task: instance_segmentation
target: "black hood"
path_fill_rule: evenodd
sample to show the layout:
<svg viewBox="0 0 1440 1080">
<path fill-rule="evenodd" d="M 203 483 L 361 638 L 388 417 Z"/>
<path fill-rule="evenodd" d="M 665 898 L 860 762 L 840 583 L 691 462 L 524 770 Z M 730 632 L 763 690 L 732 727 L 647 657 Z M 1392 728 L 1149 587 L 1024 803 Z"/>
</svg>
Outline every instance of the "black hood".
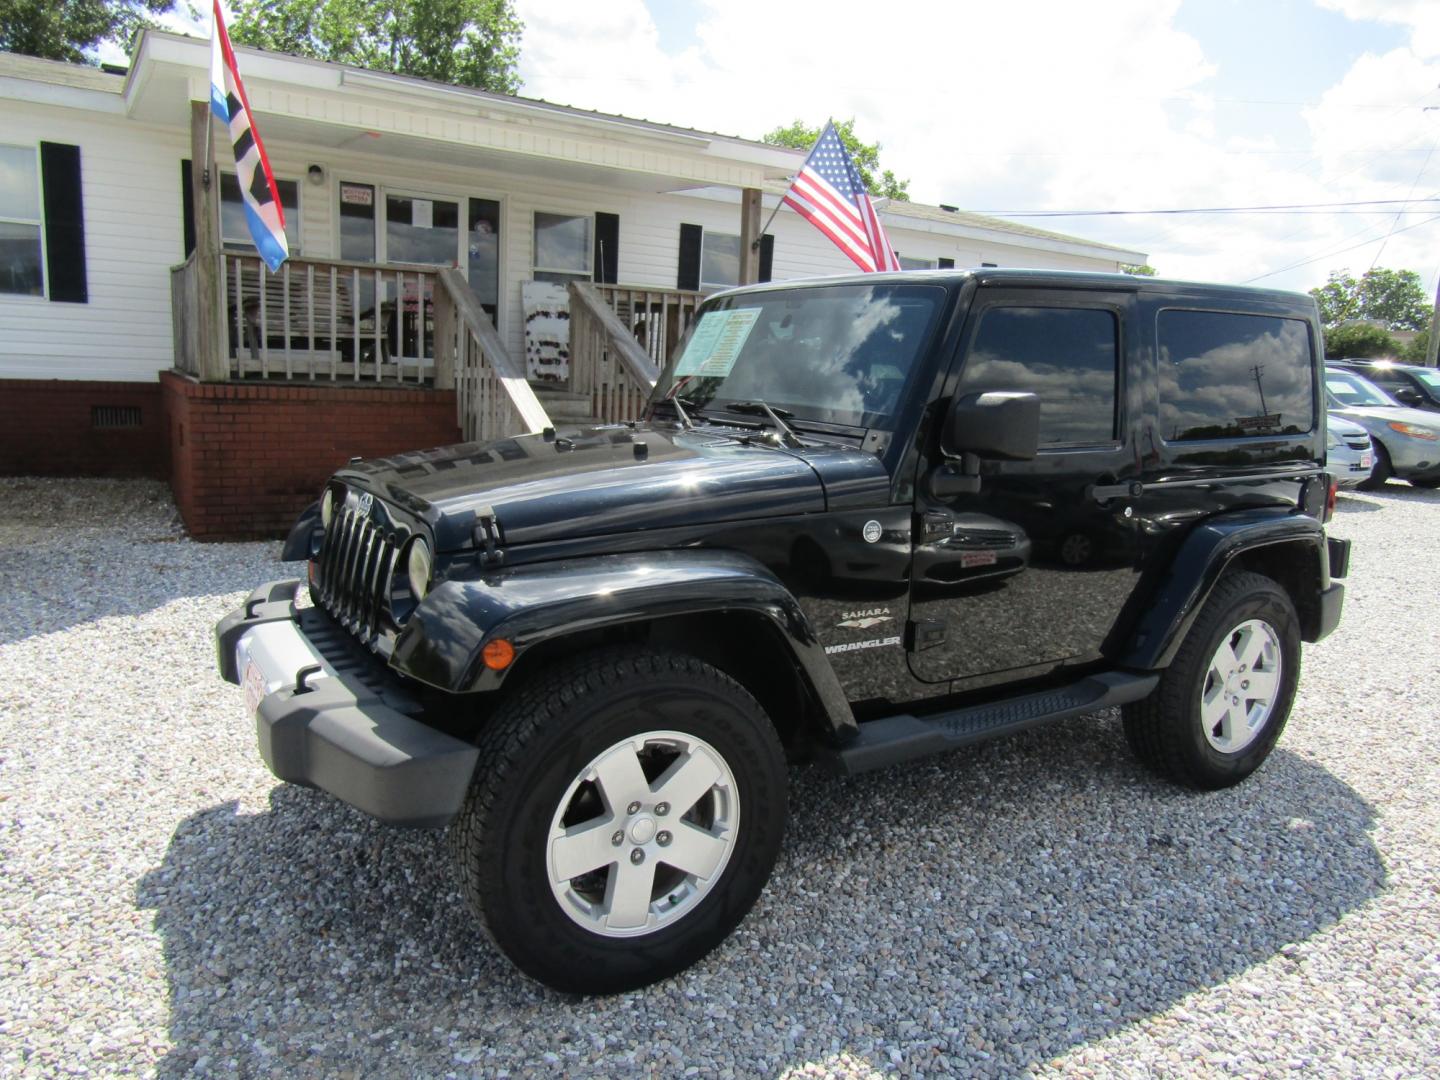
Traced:
<svg viewBox="0 0 1440 1080">
<path fill-rule="evenodd" d="M 759 440 L 748 444 L 731 434 L 641 426 L 588 428 L 554 437 L 530 435 L 488 443 L 470 443 L 353 464 L 336 474 L 340 480 L 365 489 L 430 525 L 440 552 L 455 551 L 471 545 L 478 510 L 488 507 L 495 513 L 505 547 L 564 537 L 570 538 L 822 511 L 827 508 L 822 474 L 842 479 L 848 502 L 858 483 L 883 498 L 889 485 L 876 455 L 841 447 L 792 452 Z"/>
</svg>

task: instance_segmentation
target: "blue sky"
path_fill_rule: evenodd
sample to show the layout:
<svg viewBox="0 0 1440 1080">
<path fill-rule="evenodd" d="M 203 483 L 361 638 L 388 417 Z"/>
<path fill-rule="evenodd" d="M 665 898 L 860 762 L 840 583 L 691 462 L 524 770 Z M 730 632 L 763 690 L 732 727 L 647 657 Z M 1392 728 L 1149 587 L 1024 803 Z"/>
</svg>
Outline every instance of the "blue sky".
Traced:
<svg viewBox="0 0 1440 1080">
<path fill-rule="evenodd" d="M 914 197 L 980 211 L 1140 209 L 1431 199 L 1356 213 L 1274 213 L 1196 217 L 1043 218 L 1034 224 L 1149 251 L 1152 263 L 1168 275 L 1308 289 L 1333 269 L 1365 270 L 1372 263 L 1417 270 L 1433 292 L 1440 264 L 1440 168 L 1440 101 L 1440 1 L 1401 0 L 1101 0 L 1085 5 L 1048 0 L 1009 5 L 960 0 L 885 5 L 831 0 L 822 24 L 813 5 L 772 0 L 515 0 L 527 27 L 520 65 L 527 95 L 752 138 L 795 117 L 855 116 L 861 137 L 882 143 L 884 163 L 910 182 Z"/>
</svg>

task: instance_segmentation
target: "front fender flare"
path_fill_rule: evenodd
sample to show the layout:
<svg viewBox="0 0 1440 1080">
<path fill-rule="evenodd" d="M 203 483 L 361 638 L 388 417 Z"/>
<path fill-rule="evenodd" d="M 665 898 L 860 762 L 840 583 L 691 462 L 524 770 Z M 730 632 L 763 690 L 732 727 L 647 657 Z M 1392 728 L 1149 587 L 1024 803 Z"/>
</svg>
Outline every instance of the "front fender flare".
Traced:
<svg viewBox="0 0 1440 1080">
<path fill-rule="evenodd" d="M 1169 665 L 1218 580 L 1239 554 L 1282 543 L 1315 550 L 1319 575 L 1317 591 L 1329 586 L 1328 555 L 1324 528 L 1317 519 L 1299 513 L 1256 510 L 1225 515 L 1201 523 L 1186 537 L 1137 628 L 1119 665 L 1129 669 L 1155 670 Z"/>
<path fill-rule="evenodd" d="M 695 549 L 610 555 L 519 566 L 440 583 L 416 610 L 397 639 L 391 662 L 396 671 L 451 693 L 498 690 L 507 672 L 488 669 L 480 656 L 486 643 L 500 637 L 513 643 L 518 658 L 538 644 L 578 633 L 681 615 L 744 612 L 764 618 L 777 632 L 835 733 L 843 737 L 857 730 L 849 703 L 811 625 L 793 595 L 772 573 L 752 558 L 732 552 Z"/>
</svg>

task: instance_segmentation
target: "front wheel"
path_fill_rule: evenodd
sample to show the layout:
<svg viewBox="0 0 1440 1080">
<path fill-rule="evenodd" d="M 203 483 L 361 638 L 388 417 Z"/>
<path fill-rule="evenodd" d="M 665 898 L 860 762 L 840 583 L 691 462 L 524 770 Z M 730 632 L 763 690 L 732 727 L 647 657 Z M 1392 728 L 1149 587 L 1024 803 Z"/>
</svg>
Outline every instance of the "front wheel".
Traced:
<svg viewBox="0 0 1440 1080">
<path fill-rule="evenodd" d="M 1202 789 L 1216 789 L 1236 784 L 1254 772 L 1271 752 L 1286 723 L 1297 687 L 1300 663 L 1300 638 L 1296 613 L 1288 594 L 1273 580 L 1250 571 L 1227 574 L 1214 588 L 1155 692 L 1145 700 L 1122 707 L 1126 738 L 1139 759 L 1153 770 L 1184 785 Z"/>
<path fill-rule="evenodd" d="M 673 974 L 701 958 L 729 934 L 756 901 L 777 858 L 786 816 L 785 760 L 772 724 L 752 697 L 728 676 L 694 658 L 672 653 L 608 650 L 581 657 L 533 679 L 490 719 L 481 741 L 481 765 L 449 838 L 464 892 L 491 937 L 521 970 L 558 990 L 603 994 L 633 989 Z"/>
</svg>

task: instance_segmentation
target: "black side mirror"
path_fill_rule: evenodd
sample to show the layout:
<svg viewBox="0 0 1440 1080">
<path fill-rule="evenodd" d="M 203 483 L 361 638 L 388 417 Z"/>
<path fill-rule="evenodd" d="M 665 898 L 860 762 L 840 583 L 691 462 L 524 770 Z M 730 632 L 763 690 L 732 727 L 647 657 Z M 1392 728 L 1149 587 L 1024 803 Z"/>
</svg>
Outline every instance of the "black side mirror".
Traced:
<svg viewBox="0 0 1440 1080">
<path fill-rule="evenodd" d="M 1006 460 L 1031 460 L 1037 455 L 1040 401 L 1035 393 L 1012 391 L 988 391 L 957 397 L 951 406 L 941 434 L 941 450 L 948 457 L 960 457 L 965 454 L 972 454 L 980 458 Z"/>
<path fill-rule="evenodd" d="M 1394 398 L 1403 404 L 1415 407 L 1424 405 L 1424 399 L 1420 393 L 1412 388 L 1406 387 L 1396 387 L 1391 391 Z"/>
</svg>

